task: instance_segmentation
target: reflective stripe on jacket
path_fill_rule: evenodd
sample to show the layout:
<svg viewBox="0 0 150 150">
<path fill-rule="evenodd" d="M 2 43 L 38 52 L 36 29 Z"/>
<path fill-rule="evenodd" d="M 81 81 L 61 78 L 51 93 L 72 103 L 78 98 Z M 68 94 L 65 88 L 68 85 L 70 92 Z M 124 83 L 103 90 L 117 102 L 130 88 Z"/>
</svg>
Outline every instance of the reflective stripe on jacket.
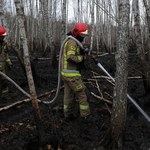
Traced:
<svg viewBox="0 0 150 150">
<path fill-rule="evenodd" d="M 83 55 L 80 54 L 80 50 L 75 41 L 71 39 L 70 39 L 65 43 L 64 47 L 62 59 L 61 68 L 62 68 L 61 75 L 67 77 L 77 77 L 82 75 L 78 72 L 80 71 L 77 71 L 77 64 L 81 62 L 83 59 Z"/>
</svg>

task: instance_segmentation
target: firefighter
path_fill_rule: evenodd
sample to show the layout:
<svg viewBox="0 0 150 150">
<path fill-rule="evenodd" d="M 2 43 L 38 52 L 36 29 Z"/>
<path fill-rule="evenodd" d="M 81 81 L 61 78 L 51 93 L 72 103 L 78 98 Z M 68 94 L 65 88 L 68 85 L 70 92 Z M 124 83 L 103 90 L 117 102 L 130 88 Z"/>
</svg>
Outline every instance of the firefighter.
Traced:
<svg viewBox="0 0 150 150">
<path fill-rule="evenodd" d="M 68 39 L 66 43 L 64 44 L 61 66 L 61 75 L 64 81 L 64 117 L 67 118 L 72 119 L 69 117 L 74 117 L 72 113 L 71 107 L 74 102 L 75 102 L 77 98 L 79 102 L 79 107 L 80 115 L 82 118 L 86 118 L 90 113 L 89 102 L 88 104 L 87 97 L 85 91 L 85 86 L 81 78 L 81 75 L 78 69 L 78 65 L 82 62 L 84 58 L 84 54 L 83 50 L 80 49 L 75 40 L 71 39 Z M 72 36 L 82 43 L 84 39 L 88 34 L 88 29 L 86 24 L 82 23 L 77 23 L 71 31 L 66 35 L 71 36 Z"/>
<path fill-rule="evenodd" d="M 8 55 L 8 50 L 6 42 L 5 43 L 4 39 L 7 34 L 7 32 L 5 28 L 1 26 L 0 27 L 0 71 L 4 73 L 5 73 L 6 66 L 8 66 L 10 68 L 12 67 L 12 63 Z M 0 97 L 1 97 L 3 93 L 8 92 L 7 83 L 5 79 L 1 76 L 0 77 Z"/>
</svg>

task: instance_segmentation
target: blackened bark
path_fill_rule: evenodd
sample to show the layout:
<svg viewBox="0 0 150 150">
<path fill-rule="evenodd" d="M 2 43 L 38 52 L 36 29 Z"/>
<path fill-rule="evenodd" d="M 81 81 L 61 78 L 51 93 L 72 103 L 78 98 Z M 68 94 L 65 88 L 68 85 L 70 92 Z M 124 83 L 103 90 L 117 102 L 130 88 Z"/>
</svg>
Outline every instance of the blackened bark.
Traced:
<svg viewBox="0 0 150 150">
<path fill-rule="evenodd" d="M 119 11 L 119 21 L 118 26 L 117 45 L 117 53 L 115 57 L 116 61 L 116 71 L 115 80 L 114 97 L 112 113 L 111 119 L 112 131 L 112 145 L 111 149 L 120 150 L 124 149 L 123 148 L 123 137 L 125 129 L 126 119 L 127 99 L 127 86 L 128 66 L 128 42 L 129 22 L 129 17 L 130 9 L 129 0 L 120 0 L 118 1 Z"/>
<path fill-rule="evenodd" d="M 138 54 L 141 61 L 140 64 L 141 62 L 142 73 L 143 81 L 145 92 L 145 94 L 150 92 L 148 91 L 150 90 L 149 87 L 150 84 L 148 79 L 147 72 L 149 72 L 148 65 L 148 64 L 145 58 L 145 52 L 143 47 L 142 38 L 141 30 L 140 21 L 140 16 L 139 5 L 139 1 L 137 0 L 133 0 L 133 4 L 132 8 L 133 6 L 134 22 L 134 28 L 135 38 L 137 49 Z"/>
<path fill-rule="evenodd" d="M 30 59 L 29 54 L 28 46 L 27 41 L 25 28 L 24 23 L 24 14 L 23 7 L 21 7 L 21 1 L 19 0 L 15 0 L 15 3 L 17 15 L 17 19 L 19 24 L 20 32 L 21 41 L 23 46 L 24 57 L 24 61 L 27 77 L 30 91 L 31 95 L 32 104 L 34 111 L 34 116 L 35 120 L 38 133 L 40 142 L 42 141 L 43 135 L 44 134 L 42 126 L 41 116 L 39 107 L 36 93 L 34 82 L 32 74 Z"/>
<path fill-rule="evenodd" d="M 146 81 L 144 82 L 145 84 L 144 83 L 145 87 L 145 94 L 149 94 L 150 88 L 150 70 L 149 72 L 150 68 L 150 42 L 147 44 L 149 44 L 148 47 L 148 59 L 146 64 L 147 68 L 146 77 Z M 147 0 L 143 0 L 144 5 L 146 10 L 146 17 L 148 26 L 148 30 L 149 34 L 147 35 L 149 35 L 148 40 L 150 40 L 150 8 L 148 4 Z"/>
</svg>

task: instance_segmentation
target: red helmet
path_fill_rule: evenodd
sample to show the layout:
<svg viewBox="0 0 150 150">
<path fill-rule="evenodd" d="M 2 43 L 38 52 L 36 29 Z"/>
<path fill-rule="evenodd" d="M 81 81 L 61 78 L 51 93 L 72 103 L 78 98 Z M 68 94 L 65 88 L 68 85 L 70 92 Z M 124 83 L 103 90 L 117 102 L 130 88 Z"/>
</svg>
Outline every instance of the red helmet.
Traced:
<svg viewBox="0 0 150 150">
<path fill-rule="evenodd" d="M 0 27 L 0 37 L 6 36 L 7 34 L 7 32 L 5 28 L 1 26 Z"/>
<path fill-rule="evenodd" d="M 88 35 L 88 28 L 86 24 L 84 23 L 77 23 L 76 25 L 75 23 L 74 30 L 73 28 L 72 32 L 75 37 L 79 35 L 83 36 L 81 35 L 85 36 Z"/>
</svg>

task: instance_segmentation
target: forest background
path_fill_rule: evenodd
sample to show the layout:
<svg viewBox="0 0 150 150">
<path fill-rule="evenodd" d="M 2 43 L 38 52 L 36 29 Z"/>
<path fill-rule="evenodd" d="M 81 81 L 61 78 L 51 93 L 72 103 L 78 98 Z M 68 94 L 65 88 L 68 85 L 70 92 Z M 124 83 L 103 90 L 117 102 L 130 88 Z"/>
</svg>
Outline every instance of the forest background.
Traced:
<svg viewBox="0 0 150 150">
<path fill-rule="evenodd" d="M 128 76 L 127 67 L 128 53 L 133 53 L 139 57 L 141 65 L 143 82 L 144 84 L 145 94 L 149 92 L 150 88 L 150 71 L 149 73 L 150 47 L 149 39 L 150 33 L 150 0 L 145 0 L 141 1 L 135 0 L 130 1 L 128 0 L 91 0 L 93 1 L 87 0 L 82 1 L 80 0 L 73 1 L 61 0 L 21 0 L 0 0 L 0 25 L 4 26 L 8 30 L 7 43 L 15 52 L 21 64 L 25 65 L 25 70 L 27 74 L 33 107 L 35 108 L 36 120 L 40 120 L 40 112 L 38 110 L 37 98 L 31 71 L 30 61 L 41 56 L 46 56 L 50 57 L 50 62 L 51 66 L 57 66 L 57 57 L 61 44 L 65 38 L 68 31 L 73 28 L 73 25 L 77 22 L 85 22 L 89 27 L 89 35 L 84 42 L 85 47 L 89 47 L 92 52 L 98 56 L 100 53 L 110 53 L 108 54 L 116 53 L 116 82 L 114 90 L 114 99 L 112 113 L 112 134 L 114 134 L 115 140 L 118 141 L 122 134 L 125 126 L 126 114 L 127 77 Z M 116 123 L 120 128 L 120 133 L 115 127 Z M 120 114 L 115 110 L 120 110 Z M 124 59 L 123 63 L 121 59 Z"/>
</svg>

